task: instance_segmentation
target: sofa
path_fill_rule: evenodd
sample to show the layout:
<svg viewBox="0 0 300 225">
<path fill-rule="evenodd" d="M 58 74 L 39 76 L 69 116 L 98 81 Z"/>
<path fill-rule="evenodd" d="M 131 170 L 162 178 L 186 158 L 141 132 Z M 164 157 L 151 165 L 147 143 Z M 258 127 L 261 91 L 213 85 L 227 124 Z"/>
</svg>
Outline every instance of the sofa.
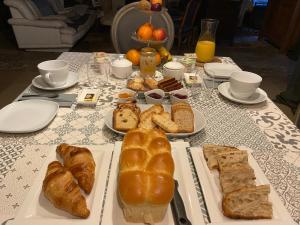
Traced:
<svg viewBox="0 0 300 225">
<path fill-rule="evenodd" d="M 64 8 L 63 0 L 42 0 L 47 2 L 47 4 L 43 4 L 41 0 L 4 0 L 4 4 L 9 7 L 12 17 L 7 22 L 12 26 L 17 42 L 19 48 L 29 50 L 56 51 L 67 51 L 74 46 L 76 42 L 80 40 L 88 31 L 93 25 L 96 19 L 97 15 L 85 5 L 76 5 L 70 8 Z"/>
</svg>

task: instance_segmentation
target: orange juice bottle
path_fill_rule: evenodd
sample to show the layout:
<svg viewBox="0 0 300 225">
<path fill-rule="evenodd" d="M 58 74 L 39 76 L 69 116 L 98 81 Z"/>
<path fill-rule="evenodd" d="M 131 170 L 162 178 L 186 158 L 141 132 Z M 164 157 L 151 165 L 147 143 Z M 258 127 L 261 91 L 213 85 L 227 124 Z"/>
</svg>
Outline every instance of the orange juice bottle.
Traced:
<svg viewBox="0 0 300 225">
<path fill-rule="evenodd" d="M 218 20 L 212 19 L 204 19 L 202 20 L 201 21 L 201 33 L 198 40 L 195 51 L 196 52 L 197 60 L 200 62 L 204 62 L 204 63 L 212 61 L 214 57 L 215 53 L 215 36 L 218 24 Z"/>
</svg>

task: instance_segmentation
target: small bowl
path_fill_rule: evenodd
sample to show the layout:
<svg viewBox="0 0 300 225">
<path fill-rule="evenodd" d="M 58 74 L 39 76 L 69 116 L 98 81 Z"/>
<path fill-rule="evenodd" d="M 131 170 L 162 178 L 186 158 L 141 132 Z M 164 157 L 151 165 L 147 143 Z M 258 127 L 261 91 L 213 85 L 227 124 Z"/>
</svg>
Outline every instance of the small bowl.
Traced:
<svg viewBox="0 0 300 225">
<path fill-rule="evenodd" d="M 188 93 L 186 89 L 182 88 L 182 89 L 172 91 L 171 93 L 170 91 L 170 99 L 172 104 L 180 102 L 188 102 Z M 178 94 L 181 95 L 186 96 L 186 98 L 180 98 L 174 95 Z"/>
<path fill-rule="evenodd" d="M 163 90 L 159 89 L 155 89 L 148 91 L 144 93 L 146 101 L 149 104 L 161 104 L 165 96 L 165 92 Z M 150 96 L 148 96 L 152 94 L 153 93 L 157 94 L 161 96 L 161 98 L 157 99 Z"/>
<path fill-rule="evenodd" d="M 124 103 L 130 101 L 132 101 L 136 99 L 137 95 L 138 94 L 134 91 L 130 89 L 124 88 L 126 89 L 123 89 L 119 92 L 116 94 L 115 93 L 115 98 L 119 101 L 117 102 Z M 128 94 L 132 96 L 125 97 L 127 96 L 121 97 L 123 96 L 119 96 L 123 94 L 124 95 Z"/>
</svg>

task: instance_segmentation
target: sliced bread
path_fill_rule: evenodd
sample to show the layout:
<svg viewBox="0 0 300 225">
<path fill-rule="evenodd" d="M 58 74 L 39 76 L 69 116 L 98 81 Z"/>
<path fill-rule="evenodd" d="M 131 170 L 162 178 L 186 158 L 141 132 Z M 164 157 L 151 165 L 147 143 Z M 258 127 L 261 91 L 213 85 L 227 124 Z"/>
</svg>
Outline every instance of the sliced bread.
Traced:
<svg viewBox="0 0 300 225">
<path fill-rule="evenodd" d="M 272 219 L 272 205 L 268 199 L 268 195 L 270 192 L 270 185 L 261 185 L 259 186 L 245 188 L 225 194 L 222 202 L 222 206 L 224 215 L 231 218 L 246 219 Z"/>
<path fill-rule="evenodd" d="M 226 194 L 236 190 L 238 190 L 245 187 L 251 187 L 255 186 L 255 181 L 256 177 L 255 176 L 254 171 L 248 164 L 244 164 L 236 163 L 231 166 L 224 167 L 222 171 L 220 171 L 220 182 L 222 189 L 223 193 Z"/>
<path fill-rule="evenodd" d="M 152 121 L 156 124 L 166 132 L 173 133 L 177 133 L 178 131 L 178 125 L 173 121 L 165 116 L 157 114 L 153 114 L 152 119 Z"/>
<path fill-rule="evenodd" d="M 244 164 L 248 164 L 248 156 L 247 151 L 243 150 L 238 150 L 240 151 L 232 151 L 224 152 L 217 154 L 218 167 L 220 171 L 224 168 L 223 167 L 231 166 L 236 163 Z"/>
<path fill-rule="evenodd" d="M 139 121 L 139 117 L 137 113 L 132 108 L 128 107 L 122 107 L 124 108 L 116 109 L 114 110 L 113 115 L 113 127 L 115 130 L 122 131 L 127 131 L 132 129 L 137 128 Z"/>
<path fill-rule="evenodd" d="M 240 150 L 234 147 L 226 146 L 211 144 L 206 144 L 204 145 L 203 146 L 203 153 L 205 158 L 207 162 L 208 167 L 210 170 L 219 168 L 218 166 L 217 155 L 226 152 L 231 152 L 240 151 Z"/>
<path fill-rule="evenodd" d="M 194 132 L 194 114 L 189 104 L 185 104 L 181 105 L 175 104 L 176 105 L 172 105 L 171 111 L 171 115 L 172 119 L 178 126 L 179 127 L 178 132 L 183 133 L 190 133 Z"/>
<path fill-rule="evenodd" d="M 164 112 L 164 109 L 162 105 L 158 104 L 152 106 L 151 107 L 144 111 L 140 114 L 140 120 L 142 121 L 146 119 L 147 117 L 151 117 L 151 116 L 153 113 L 160 114 Z"/>
</svg>

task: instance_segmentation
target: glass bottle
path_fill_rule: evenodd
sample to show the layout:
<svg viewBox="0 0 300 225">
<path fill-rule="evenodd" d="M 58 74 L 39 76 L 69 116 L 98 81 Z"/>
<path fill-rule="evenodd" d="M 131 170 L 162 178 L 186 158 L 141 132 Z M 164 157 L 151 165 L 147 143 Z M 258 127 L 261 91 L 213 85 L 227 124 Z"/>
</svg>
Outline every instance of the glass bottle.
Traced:
<svg viewBox="0 0 300 225">
<path fill-rule="evenodd" d="M 153 76 L 155 75 L 156 67 L 156 50 L 152 48 L 148 47 L 141 49 L 140 66 L 140 72 L 143 77 L 149 76 Z"/>
<path fill-rule="evenodd" d="M 197 60 L 204 63 L 212 61 L 214 57 L 215 53 L 215 36 L 217 28 L 219 21 L 215 19 L 202 19 L 201 22 L 201 32 L 196 46 L 195 53 L 196 51 Z"/>
</svg>

